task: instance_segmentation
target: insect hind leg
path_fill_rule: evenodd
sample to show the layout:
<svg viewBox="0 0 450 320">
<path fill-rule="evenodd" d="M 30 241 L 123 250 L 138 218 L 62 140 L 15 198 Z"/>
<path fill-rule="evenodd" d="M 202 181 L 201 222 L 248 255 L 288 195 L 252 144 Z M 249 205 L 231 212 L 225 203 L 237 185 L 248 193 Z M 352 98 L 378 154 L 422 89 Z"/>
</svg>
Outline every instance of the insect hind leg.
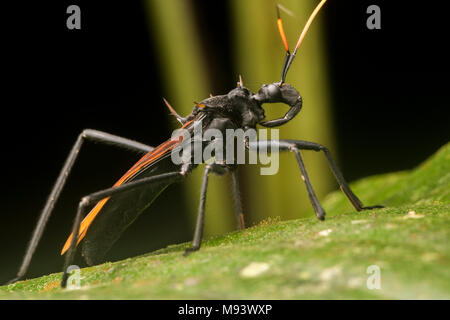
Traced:
<svg viewBox="0 0 450 320">
<path fill-rule="evenodd" d="M 68 156 L 48 197 L 44 207 L 41 212 L 37 223 L 35 227 L 19 269 L 15 277 L 6 283 L 9 284 L 13 283 L 23 278 L 27 272 L 33 256 L 47 224 L 48 220 L 59 197 L 79 154 L 85 140 L 93 141 L 116 146 L 122 148 L 137 151 L 142 153 L 151 151 L 153 147 L 128 139 L 97 130 L 89 129 L 84 129 L 78 136 Z"/>
<path fill-rule="evenodd" d="M 120 186 L 110 188 L 100 191 L 91 194 L 82 198 L 79 204 L 75 220 L 72 229 L 72 235 L 78 235 L 78 237 L 72 236 L 69 248 L 66 254 L 61 285 L 65 289 L 69 275 L 67 271 L 69 266 L 72 264 L 76 250 L 76 246 L 79 235 L 81 218 L 86 215 L 91 205 L 103 199 L 147 185 L 153 183 L 159 183 L 166 180 L 171 180 L 184 177 L 186 175 L 182 172 L 174 171 L 144 178 L 124 184 Z"/>
</svg>

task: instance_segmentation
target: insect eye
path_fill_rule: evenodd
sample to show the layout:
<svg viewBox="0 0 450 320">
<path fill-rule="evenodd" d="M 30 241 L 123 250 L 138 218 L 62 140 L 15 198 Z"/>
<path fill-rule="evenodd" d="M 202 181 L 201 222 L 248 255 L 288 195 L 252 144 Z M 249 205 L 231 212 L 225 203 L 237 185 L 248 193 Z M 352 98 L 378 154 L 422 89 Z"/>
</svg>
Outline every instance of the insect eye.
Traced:
<svg viewBox="0 0 450 320">
<path fill-rule="evenodd" d="M 270 97 L 278 97 L 280 94 L 280 90 L 279 86 L 273 84 L 269 84 L 271 85 L 267 86 L 267 92 Z"/>
</svg>

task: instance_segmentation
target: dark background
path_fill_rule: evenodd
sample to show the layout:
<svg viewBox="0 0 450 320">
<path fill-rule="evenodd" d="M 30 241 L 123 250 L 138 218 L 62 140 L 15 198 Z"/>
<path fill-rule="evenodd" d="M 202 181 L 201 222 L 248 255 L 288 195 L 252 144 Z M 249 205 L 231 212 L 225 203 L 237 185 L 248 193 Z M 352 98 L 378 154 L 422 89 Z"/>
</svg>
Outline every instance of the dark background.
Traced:
<svg viewBox="0 0 450 320">
<path fill-rule="evenodd" d="M 151 28 L 140 1 L 74 1 L 23 2 L 2 6 L 2 126 L 1 186 L 0 283 L 12 277 L 19 264 L 39 213 L 65 159 L 78 134 L 85 128 L 95 128 L 156 146 L 171 134 L 167 114 L 160 104 L 165 91 L 159 84 L 161 74 L 153 45 Z M 399 1 L 330 1 L 325 9 L 327 54 L 332 91 L 335 132 L 340 166 L 349 181 L 373 174 L 413 168 L 449 140 L 448 61 L 446 11 L 423 2 Z M 122 150 L 87 142 L 45 232 L 27 276 L 59 271 L 63 263 L 58 253 L 69 232 L 79 197 L 111 185 L 139 157 Z M 184 198 L 179 186 L 173 185 L 153 205 L 164 214 L 157 216 L 145 215 L 127 231 L 108 256 L 112 260 L 139 254 L 191 238 L 193 230 L 186 230 L 187 217 L 183 215 Z M 238 73 L 231 55 L 230 13 L 227 1 L 190 1 L 204 46 L 208 48 L 209 70 L 215 92 L 225 93 L 235 86 L 234 74 Z M 382 14 L 382 29 L 370 31 L 365 27 L 366 9 L 369 4 L 379 4 Z M 82 29 L 74 31 L 66 28 L 66 7 L 71 4 L 79 4 L 82 12 Z"/>
</svg>

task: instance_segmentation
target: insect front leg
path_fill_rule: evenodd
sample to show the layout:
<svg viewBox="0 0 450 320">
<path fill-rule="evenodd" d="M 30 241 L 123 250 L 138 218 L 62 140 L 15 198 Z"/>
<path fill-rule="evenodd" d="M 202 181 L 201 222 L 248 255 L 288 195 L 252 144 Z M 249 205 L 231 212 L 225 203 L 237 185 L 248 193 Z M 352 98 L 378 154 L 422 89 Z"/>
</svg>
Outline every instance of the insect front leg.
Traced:
<svg viewBox="0 0 450 320">
<path fill-rule="evenodd" d="M 317 217 L 320 221 L 325 219 L 325 212 L 320 203 L 314 191 L 310 182 L 309 177 L 303 162 L 300 152 L 296 147 L 293 147 L 288 150 L 294 152 L 301 171 L 302 176 L 302 180 L 303 180 L 307 189 L 308 195 Z"/>
<path fill-rule="evenodd" d="M 71 171 L 83 144 L 84 140 L 88 140 L 117 146 L 123 148 L 145 153 L 151 151 L 153 147 L 125 138 L 100 131 L 89 129 L 85 129 L 77 138 L 61 170 L 50 194 L 40 215 L 27 248 L 27 249 L 16 277 L 9 281 L 8 284 L 13 283 L 21 279 L 26 273 L 29 267 L 32 257 L 41 238 L 48 220 L 57 201 Z"/>
<path fill-rule="evenodd" d="M 357 211 L 372 209 L 377 208 L 384 208 L 380 205 L 368 206 L 364 206 L 360 200 L 353 192 L 344 178 L 341 172 L 337 166 L 329 150 L 324 146 L 317 143 L 305 141 L 297 140 L 281 140 L 288 143 L 293 142 L 298 149 L 307 150 L 322 151 L 326 157 L 331 170 L 341 189 Z"/>
<path fill-rule="evenodd" d="M 319 152 L 321 151 L 325 154 L 331 170 L 337 181 L 341 189 L 357 211 L 368 209 L 380 208 L 384 207 L 380 205 L 368 206 L 366 207 L 352 191 L 334 161 L 329 150 L 325 147 L 317 143 L 299 140 L 280 140 L 278 141 L 272 140 L 266 141 L 259 141 L 249 143 L 249 150 L 257 151 L 260 147 L 269 148 L 267 147 L 278 146 L 280 151 L 289 151 L 295 153 L 307 188 L 310 199 L 315 210 L 316 214 L 319 219 L 324 219 L 325 213 L 320 205 L 313 191 L 308 178 L 299 150 L 311 150 Z"/>
</svg>

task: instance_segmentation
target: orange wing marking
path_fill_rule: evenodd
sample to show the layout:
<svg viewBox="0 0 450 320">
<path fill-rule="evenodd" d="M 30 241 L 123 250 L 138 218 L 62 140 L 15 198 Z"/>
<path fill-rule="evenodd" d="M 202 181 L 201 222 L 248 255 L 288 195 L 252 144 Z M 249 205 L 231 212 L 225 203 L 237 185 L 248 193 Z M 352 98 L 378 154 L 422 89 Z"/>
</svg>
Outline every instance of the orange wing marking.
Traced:
<svg viewBox="0 0 450 320">
<path fill-rule="evenodd" d="M 181 142 L 183 136 L 180 136 L 178 140 L 171 140 L 167 141 L 146 154 L 117 181 L 112 187 L 116 187 L 121 185 L 130 179 L 144 167 L 164 154 L 172 149 Z M 89 227 L 92 223 L 100 211 L 109 199 L 111 197 L 107 197 L 98 202 L 96 205 L 83 220 L 80 225 L 78 234 L 77 245 L 84 238 Z M 68 250 L 70 246 L 72 241 L 73 233 L 71 233 L 65 243 L 61 252 L 61 256 Z M 183 126 L 184 128 L 193 121 L 190 121 Z"/>
</svg>

